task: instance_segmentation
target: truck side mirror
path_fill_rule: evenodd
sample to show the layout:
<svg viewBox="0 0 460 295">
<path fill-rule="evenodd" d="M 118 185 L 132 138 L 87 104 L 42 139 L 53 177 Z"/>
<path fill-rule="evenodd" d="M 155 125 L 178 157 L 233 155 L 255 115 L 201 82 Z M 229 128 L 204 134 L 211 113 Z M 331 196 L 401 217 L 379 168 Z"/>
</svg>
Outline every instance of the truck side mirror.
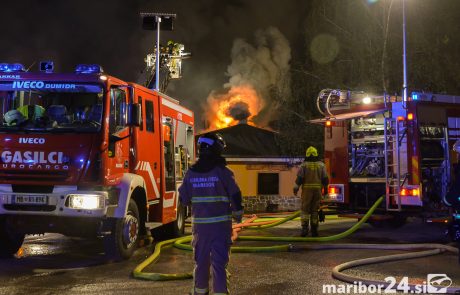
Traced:
<svg viewBox="0 0 460 295">
<path fill-rule="evenodd" d="M 129 104 L 128 105 L 128 125 L 131 126 L 141 126 L 142 118 L 142 109 L 141 104 L 137 103 L 131 103 Z"/>
</svg>

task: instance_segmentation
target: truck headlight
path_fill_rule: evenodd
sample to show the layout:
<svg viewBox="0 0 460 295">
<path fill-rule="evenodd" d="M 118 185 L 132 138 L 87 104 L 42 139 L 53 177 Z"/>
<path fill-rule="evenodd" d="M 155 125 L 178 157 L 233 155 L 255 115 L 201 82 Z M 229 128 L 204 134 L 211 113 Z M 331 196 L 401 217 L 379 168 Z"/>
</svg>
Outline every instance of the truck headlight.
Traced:
<svg viewBox="0 0 460 295">
<path fill-rule="evenodd" d="M 69 203 L 69 207 L 75 209 L 80 209 L 91 210 L 104 208 L 105 203 L 105 199 L 104 196 L 95 194 L 70 194 L 72 195 L 68 195 Z"/>
</svg>

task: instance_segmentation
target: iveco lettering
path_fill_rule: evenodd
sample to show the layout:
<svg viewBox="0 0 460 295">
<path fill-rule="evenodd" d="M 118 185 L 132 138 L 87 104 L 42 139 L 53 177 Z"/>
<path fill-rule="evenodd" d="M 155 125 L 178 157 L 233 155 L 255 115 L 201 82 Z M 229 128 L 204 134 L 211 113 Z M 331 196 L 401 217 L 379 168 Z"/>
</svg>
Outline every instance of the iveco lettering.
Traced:
<svg viewBox="0 0 460 295">
<path fill-rule="evenodd" d="M 21 138 L 23 137 L 19 138 L 19 143 L 38 144 L 44 144 L 45 142 L 45 138 Z"/>
</svg>

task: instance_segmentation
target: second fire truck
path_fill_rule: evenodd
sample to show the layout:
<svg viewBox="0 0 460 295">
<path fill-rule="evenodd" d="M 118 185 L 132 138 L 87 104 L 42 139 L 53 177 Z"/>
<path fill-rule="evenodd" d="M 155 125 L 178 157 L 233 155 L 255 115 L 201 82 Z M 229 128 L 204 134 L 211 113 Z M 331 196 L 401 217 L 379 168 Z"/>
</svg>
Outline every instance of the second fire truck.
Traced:
<svg viewBox="0 0 460 295">
<path fill-rule="evenodd" d="M 453 169 L 457 161 L 457 154 L 452 151 L 452 146 L 460 137 L 460 97 L 456 96 L 414 92 L 406 101 L 399 97 L 383 95 L 379 96 L 354 91 L 325 89 L 317 97 L 317 107 L 324 117 L 311 122 L 324 124 L 324 157 L 330 180 L 326 202 L 337 205 L 339 209 L 357 212 L 367 210 L 380 196 L 385 195 L 384 205 L 379 210 L 382 217 L 391 217 L 392 225 L 402 225 L 407 215 L 431 218 L 446 216 L 445 198 L 453 177 Z M 377 224 L 376 219 L 372 221 Z"/>
</svg>

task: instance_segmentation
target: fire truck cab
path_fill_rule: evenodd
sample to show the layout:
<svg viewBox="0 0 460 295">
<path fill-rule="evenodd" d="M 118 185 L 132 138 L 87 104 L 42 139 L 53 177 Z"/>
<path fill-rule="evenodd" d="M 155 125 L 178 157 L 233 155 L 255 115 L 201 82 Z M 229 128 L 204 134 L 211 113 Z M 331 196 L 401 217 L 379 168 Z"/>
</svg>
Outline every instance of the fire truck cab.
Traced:
<svg viewBox="0 0 460 295">
<path fill-rule="evenodd" d="M 48 67 L 42 72 L 25 72 L 21 64 L 0 64 L 0 110 L 2 117 L 0 134 L 0 257 L 12 256 L 21 246 L 26 234 L 59 233 L 71 236 L 102 237 L 107 255 L 115 259 L 130 258 L 137 245 L 139 237 L 146 234 L 148 229 L 163 224 L 167 230 L 177 235 L 183 232 L 186 210 L 179 204 L 177 190 L 185 173 L 194 156 L 194 114 L 170 97 L 142 86 L 105 75 L 98 65 L 78 65 L 74 73 L 60 74 L 51 72 Z"/>
<path fill-rule="evenodd" d="M 324 157 L 330 180 L 326 202 L 344 211 L 365 212 L 380 196 L 385 195 L 386 200 L 378 211 L 397 218 L 401 221 L 408 215 L 427 217 L 439 217 L 449 215 L 444 201 L 452 180 L 453 165 L 457 163 L 457 154 L 452 151 L 452 146 L 460 137 L 460 96 L 455 96 L 413 92 L 406 102 L 399 97 L 385 95 L 375 96 L 356 91 L 326 89 L 321 91 L 317 99 L 318 110 L 325 116 L 311 122 L 324 124 Z"/>
</svg>

